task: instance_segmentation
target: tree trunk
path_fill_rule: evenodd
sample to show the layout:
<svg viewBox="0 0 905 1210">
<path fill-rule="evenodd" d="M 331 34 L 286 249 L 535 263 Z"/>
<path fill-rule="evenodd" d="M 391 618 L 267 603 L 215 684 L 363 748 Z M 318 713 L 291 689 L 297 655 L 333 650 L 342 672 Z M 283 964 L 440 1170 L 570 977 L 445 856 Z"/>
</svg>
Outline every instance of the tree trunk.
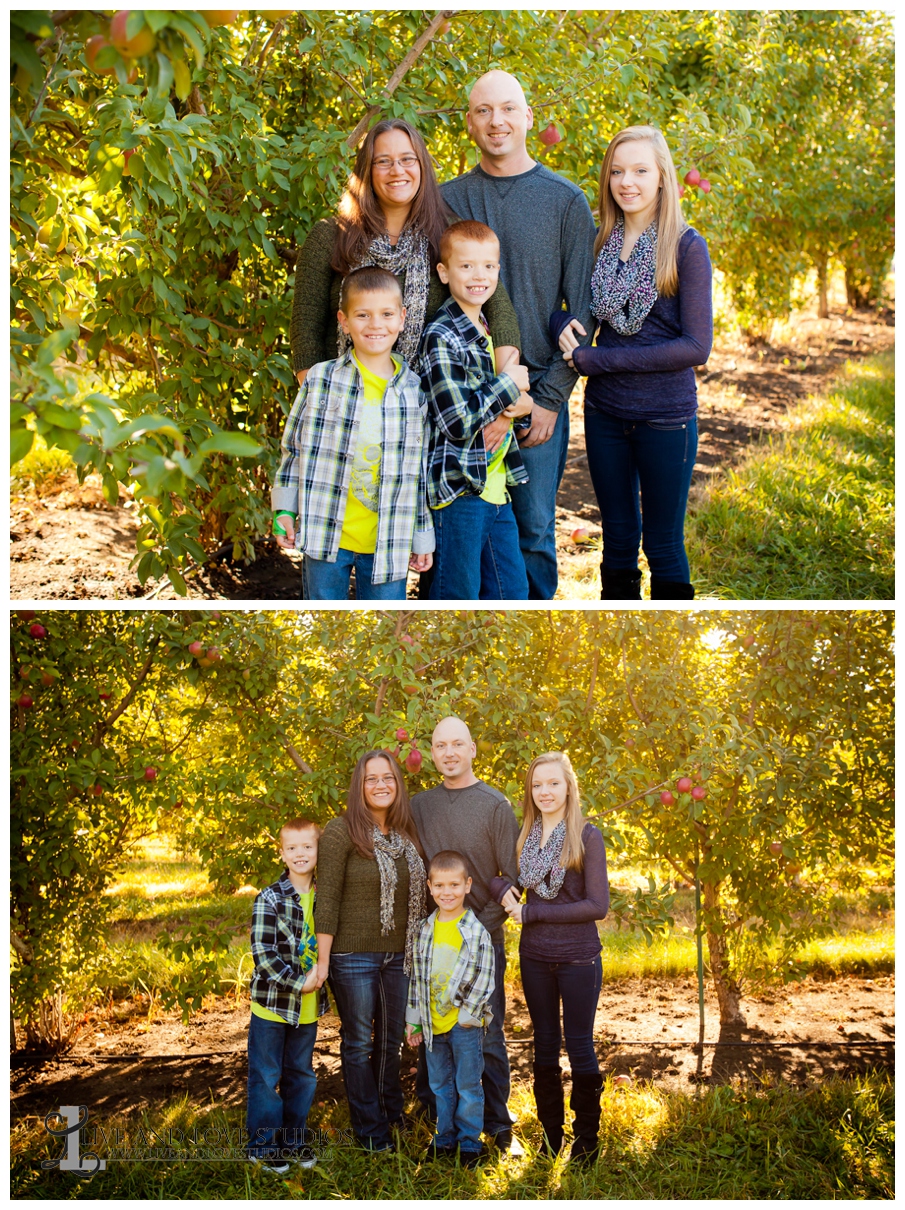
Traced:
<svg viewBox="0 0 905 1210">
<path fill-rule="evenodd" d="M 815 258 L 817 270 L 818 290 L 818 318 L 829 318 L 828 299 L 828 258 L 825 253 Z"/>
<path fill-rule="evenodd" d="M 740 1008 L 741 988 L 731 971 L 725 935 L 721 933 L 715 933 L 709 927 L 707 933 L 710 969 L 716 990 L 720 1009 L 720 1025 L 745 1026 L 746 1020 Z M 704 906 L 707 913 L 720 913 L 719 892 L 719 885 L 704 882 L 702 886 L 704 894 Z"/>
</svg>

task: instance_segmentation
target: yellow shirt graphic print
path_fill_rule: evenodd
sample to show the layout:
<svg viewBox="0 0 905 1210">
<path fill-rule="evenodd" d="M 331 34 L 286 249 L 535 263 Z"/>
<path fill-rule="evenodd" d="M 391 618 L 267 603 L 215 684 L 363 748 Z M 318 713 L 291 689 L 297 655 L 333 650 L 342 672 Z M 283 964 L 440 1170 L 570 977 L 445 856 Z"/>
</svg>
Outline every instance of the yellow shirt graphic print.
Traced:
<svg viewBox="0 0 905 1210">
<path fill-rule="evenodd" d="M 383 400 L 387 382 L 363 366 L 356 357 L 355 362 L 364 384 L 364 397 L 356 446 L 353 453 L 347 500 L 339 546 L 343 549 L 358 553 L 371 554 L 375 552 L 377 539 L 379 486 L 382 455 L 383 415 Z M 394 365 L 399 369 L 395 357 Z"/>
</svg>

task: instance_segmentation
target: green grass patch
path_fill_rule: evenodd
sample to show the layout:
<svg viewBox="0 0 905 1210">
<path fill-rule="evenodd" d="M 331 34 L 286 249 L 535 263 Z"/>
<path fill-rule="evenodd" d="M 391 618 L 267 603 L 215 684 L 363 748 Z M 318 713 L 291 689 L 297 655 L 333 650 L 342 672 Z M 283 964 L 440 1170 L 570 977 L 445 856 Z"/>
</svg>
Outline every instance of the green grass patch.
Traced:
<svg viewBox="0 0 905 1210">
<path fill-rule="evenodd" d="M 314 1169 L 279 1178 L 235 1158 L 188 1160 L 199 1148 L 177 1142 L 176 1158 L 159 1161 L 110 1159 L 106 1170 L 86 1181 L 39 1164 L 62 1151 L 35 1119 L 12 1126 L 11 1187 L 13 1199 L 106 1200 L 268 1199 L 467 1200 L 516 1199 L 555 1200 L 594 1199 L 891 1199 L 894 1195 L 894 1086 L 886 1076 L 870 1075 L 851 1081 L 831 1081 L 803 1091 L 781 1086 L 717 1087 L 692 1096 L 665 1092 L 647 1084 L 616 1092 L 608 1081 L 604 1090 L 599 1163 L 587 1171 L 571 1169 L 564 1155 L 554 1162 L 537 1156 L 540 1132 L 529 1087 L 516 1084 L 511 1102 L 526 1149 L 525 1157 L 492 1157 L 476 1171 L 465 1171 L 450 1163 L 420 1161 L 431 1134 L 422 1123 L 399 1137 L 397 1155 L 373 1158 L 350 1145 L 346 1104 L 316 1104 L 308 1124 L 317 1134 L 323 1161 Z M 240 1146 L 245 1110 L 193 1107 L 183 1099 L 130 1119 L 95 1118 L 88 1128 L 123 1129 L 122 1147 L 141 1146 L 140 1130 L 202 1132 L 208 1147 Z"/>
<path fill-rule="evenodd" d="M 69 453 L 58 447 L 49 448 L 41 435 L 36 433 L 29 453 L 11 468 L 10 493 L 13 498 L 20 496 L 31 490 L 38 495 L 46 493 L 47 489 L 75 471 L 75 465 Z"/>
<path fill-rule="evenodd" d="M 855 364 L 849 362 L 835 389 L 824 396 L 810 398 L 791 413 L 792 429 L 754 448 L 740 467 L 713 484 L 701 499 L 690 501 L 687 529 L 687 546 L 694 579 L 701 596 L 731 599 L 893 600 L 894 594 L 894 366 L 892 352 Z"/>
</svg>

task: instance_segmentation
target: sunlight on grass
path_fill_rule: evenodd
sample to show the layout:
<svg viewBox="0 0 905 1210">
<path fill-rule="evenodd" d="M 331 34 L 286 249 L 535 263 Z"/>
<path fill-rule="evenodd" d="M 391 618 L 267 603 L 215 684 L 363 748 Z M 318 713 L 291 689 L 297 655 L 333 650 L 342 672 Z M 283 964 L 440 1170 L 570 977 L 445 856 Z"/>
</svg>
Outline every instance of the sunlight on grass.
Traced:
<svg viewBox="0 0 905 1210">
<path fill-rule="evenodd" d="M 33 490 L 36 495 L 52 494 L 55 485 L 75 471 L 75 465 L 69 453 L 58 447 L 49 448 L 41 435 L 36 433 L 31 449 L 28 454 L 11 468 L 10 477 L 10 495 L 14 498 Z"/>
</svg>

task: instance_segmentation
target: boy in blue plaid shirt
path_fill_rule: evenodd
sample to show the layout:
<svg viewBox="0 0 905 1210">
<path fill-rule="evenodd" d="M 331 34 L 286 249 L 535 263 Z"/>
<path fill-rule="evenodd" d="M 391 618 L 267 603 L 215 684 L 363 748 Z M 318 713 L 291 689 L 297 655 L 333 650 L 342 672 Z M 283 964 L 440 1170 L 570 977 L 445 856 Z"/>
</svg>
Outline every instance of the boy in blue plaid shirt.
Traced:
<svg viewBox="0 0 905 1210">
<path fill-rule="evenodd" d="M 321 828 L 309 820 L 296 818 L 283 825 L 280 834 L 280 854 L 287 868 L 278 881 L 262 890 L 255 900 L 252 913 L 251 944 L 255 968 L 251 983 L 251 1013 L 248 1042 L 248 1159 L 263 1163 L 268 1172 L 287 1173 L 290 1160 L 308 1169 L 316 1164 L 315 1152 L 305 1144 L 306 1126 L 316 1087 L 313 1059 L 318 1017 L 327 1010 L 326 991 L 317 984 L 317 947 L 313 924 L 315 891 L 314 874 Z"/>
<path fill-rule="evenodd" d="M 307 600 L 346 600 L 353 566 L 358 600 L 405 600 L 407 570 L 422 572 L 431 568 L 435 535 L 426 502 L 427 407 L 417 374 L 392 349 L 406 320 L 399 280 L 387 270 L 370 266 L 350 272 L 343 282 L 337 321 L 353 346 L 333 361 L 319 363 L 310 369 L 292 407 L 282 438 L 283 456 L 272 491 L 273 531 L 280 546 L 304 552 L 303 576 Z"/>
<path fill-rule="evenodd" d="M 436 600 L 527 600 L 528 586 L 515 517 L 507 489 L 528 480 L 512 429 L 512 420 L 531 412 L 528 369 L 513 359 L 499 373 L 495 372 L 492 341 L 481 308 L 495 292 L 499 277 L 499 241 L 486 224 L 468 220 L 451 224 L 441 238 L 438 275 L 449 286 L 450 296 L 424 331 L 421 354 L 422 382 L 430 404 L 432 427 L 428 488 L 436 538 L 436 567 L 430 597 Z"/>
<path fill-rule="evenodd" d="M 427 1071 L 436 1103 L 436 1132 L 425 1157 L 431 1159 L 458 1154 L 462 1167 L 475 1167 L 482 1156 L 481 1134 L 484 1119 L 483 1068 L 483 1032 L 491 1020 L 490 999 L 494 986 L 494 951 L 489 933 L 464 902 L 472 884 L 463 855 L 447 849 L 431 858 L 427 886 L 438 908 L 421 924 L 414 948 L 405 1031 L 410 1046 L 425 1042 Z"/>
</svg>

